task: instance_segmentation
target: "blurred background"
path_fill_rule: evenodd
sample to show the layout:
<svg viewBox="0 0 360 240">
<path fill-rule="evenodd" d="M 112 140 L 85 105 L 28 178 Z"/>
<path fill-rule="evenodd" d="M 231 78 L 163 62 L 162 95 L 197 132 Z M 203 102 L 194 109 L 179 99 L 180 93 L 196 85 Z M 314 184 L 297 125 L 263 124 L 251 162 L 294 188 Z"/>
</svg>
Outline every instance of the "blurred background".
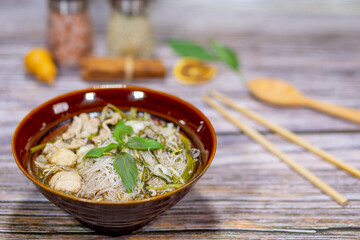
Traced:
<svg viewBox="0 0 360 240">
<path fill-rule="evenodd" d="M 234 49 L 242 61 L 245 75 L 249 78 L 264 75 L 288 79 L 305 78 L 311 78 L 313 82 L 325 80 L 330 81 L 339 77 L 334 67 L 344 70 L 359 63 L 356 58 L 359 54 L 358 42 L 359 36 L 359 23 L 360 5 L 359 1 L 283 1 L 279 0 L 265 1 L 250 1 L 230 0 L 225 2 L 213 0 L 177 1 L 156 0 L 150 2 L 147 11 L 155 32 L 156 46 L 152 55 L 165 61 L 167 67 L 171 68 L 176 60 L 173 51 L 167 46 L 167 41 L 173 38 L 190 39 L 202 44 L 206 44 L 210 38 L 215 38 L 224 44 Z M 7 74 L 13 77 L 22 78 L 22 59 L 32 48 L 41 46 L 46 47 L 46 40 L 48 16 L 49 10 L 47 1 L 2 0 L 0 11 L 3 20 L 0 24 L 1 58 L 6 68 L 3 74 Z M 111 5 L 109 1 L 93 1 L 88 4 L 94 36 L 93 54 L 103 56 L 108 54 L 106 45 L 107 25 L 110 15 Z M 60 78 L 68 73 L 60 71 L 58 84 L 68 80 Z M 222 72 L 230 83 L 234 75 Z M 171 82 L 166 81 L 165 85 L 174 86 Z M 359 76 L 357 71 L 348 73 Z M 324 59 L 328 62 L 323 64 Z M 346 38 L 343 33 L 347 34 Z"/>
<path fill-rule="evenodd" d="M 198 95 L 193 95 L 192 90 L 201 93 L 213 89 L 224 90 L 244 100 L 244 104 L 253 105 L 255 109 L 262 108 L 256 102 L 248 101 L 247 89 L 241 82 L 237 74 L 219 61 L 207 62 L 218 71 L 211 78 L 198 84 L 186 84 L 175 77 L 172 69 L 180 57 L 168 44 L 169 39 L 191 40 L 208 49 L 210 39 L 215 39 L 225 46 L 233 50 L 238 59 L 241 71 L 247 80 L 263 76 L 282 79 L 292 83 L 301 90 L 321 100 L 330 100 L 341 105 L 357 107 L 352 98 L 358 95 L 359 83 L 360 49 L 358 42 L 360 34 L 360 1 L 286 1 L 282 0 L 260 1 L 229 0 L 225 2 L 213 0 L 187 0 L 175 1 L 156 0 L 148 2 L 148 6 L 144 8 L 152 33 L 147 42 L 155 41 L 150 50 L 150 57 L 158 59 L 165 67 L 165 77 L 136 79 L 130 83 L 137 85 L 142 85 L 171 93 L 181 97 L 201 108 L 203 104 Z M 35 106 L 59 94 L 72 90 L 100 84 L 117 83 L 128 83 L 123 76 L 112 81 L 102 79 L 95 81 L 82 81 L 80 66 L 70 67 L 58 66 L 58 74 L 53 78 L 55 82 L 51 87 L 26 70 L 24 60 L 27 54 L 37 47 L 47 48 L 49 31 L 50 12 L 49 1 L 2 0 L 0 10 L 0 80 L 4 83 L 1 91 L 2 101 L 20 97 L 31 106 Z M 92 44 L 92 50 L 85 53 L 98 57 L 107 57 L 111 55 L 107 41 L 109 30 L 108 25 L 112 11 L 119 12 L 111 1 L 94 1 L 88 1 L 87 8 L 93 37 L 81 41 L 89 40 Z M 303 128 L 303 123 L 290 123 L 280 120 L 287 125 Z M 11 109 L 17 109 L 16 114 L 23 109 L 15 104 Z M 227 131 L 235 127 L 225 124 Z M 320 129 L 328 129 L 325 125 L 320 124 Z M 65 44 L 74 42 L 64 39 Z M 24 116 L 29 108 L 20 114 Z M 319 116 L 319 124 L 323 119 Z"/>
</svg>

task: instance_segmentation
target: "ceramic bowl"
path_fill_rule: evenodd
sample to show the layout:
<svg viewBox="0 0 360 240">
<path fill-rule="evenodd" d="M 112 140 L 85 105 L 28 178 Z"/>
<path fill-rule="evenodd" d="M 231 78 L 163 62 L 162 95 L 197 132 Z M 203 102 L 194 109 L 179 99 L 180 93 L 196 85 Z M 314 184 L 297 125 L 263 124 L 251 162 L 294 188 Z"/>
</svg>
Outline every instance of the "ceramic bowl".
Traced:
<svg viewBox="0 0 360 240">
<path fill-rule="evenodd" d="M 132 231 L 141 227 L 174 205 L 186 195 L 194 184 L 207 170 L 214 156 L 216 148 L 216 136 L 210 121 L 196 108 L 188 102 L 169 94 L 141 87 L 118 85 L 104 85 L 71 92 L 54 98 L 33 109 L 20 123 L 13 134 L 12 148 L 15 161 L 20 169 L 35 185 L 46 198 L 90 228 L 100 232 L 120 234 Z M 80 199 L 54 190 L 46 186 L 39 180 L 34 172 L 34 165 L 30 148 L 42 142 L 48 135 L 53 133 L 63 122 L 83 112 L 93 112 L 100 111 L 107 103 L 111 103 L 124 110 L 135 107 L 140 111 L 145 111 L 179 125 L 200 149 L 202 154 L 202 163 L 189 181 L 181 187 L 169 193 L 151 198 L 122 203 L 118 202 L 102 202 Z"/>
</svg>

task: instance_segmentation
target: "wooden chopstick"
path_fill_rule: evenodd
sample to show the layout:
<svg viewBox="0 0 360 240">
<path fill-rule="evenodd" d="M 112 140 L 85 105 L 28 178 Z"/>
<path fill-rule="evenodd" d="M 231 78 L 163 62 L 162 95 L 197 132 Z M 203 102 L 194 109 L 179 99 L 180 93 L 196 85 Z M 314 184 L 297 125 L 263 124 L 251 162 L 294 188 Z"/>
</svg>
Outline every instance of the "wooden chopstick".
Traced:
<svg viewBox="0 0 360 240">
<path fill-rule="evenodd" d="M 234 124 L 245 133 L 259 143 L 265 148 L 281 159 L 284 162 L 294 170 L 321 190 L 326 194 L 333 198 L 337 203 L 343 206 L 347 204 L 348 200 L 330 186 L 324 182 L 319 178 L 311 172 L 299 164 L 279 149 L 262 135 L 258 132 L 240 121 L 230 114 L 226 109 L 206 95 L 203 95 L 202 98 L 208 105 L 215 109 Z"/>
<path fill-rule="evenodd" d="M 254 120 L 267 127 L 273 131 L 277 133 L 291 141 L 297 144 L 311 152 L 321 157 L 325 160 L 335 165 L 341 169 L 359 178 L 360 178 L 360 170 L 352 166 L 351 166 L 344 162 L 321 149 L 313 145 L 297 135 L 290 131 L 265 119 L 258 114 L 243 108 L 236 104 L 230 99 L 216 91 L 213 91 L 209 94 L 214 97 L 218 100 L 241 113 Z"/>
</svg>

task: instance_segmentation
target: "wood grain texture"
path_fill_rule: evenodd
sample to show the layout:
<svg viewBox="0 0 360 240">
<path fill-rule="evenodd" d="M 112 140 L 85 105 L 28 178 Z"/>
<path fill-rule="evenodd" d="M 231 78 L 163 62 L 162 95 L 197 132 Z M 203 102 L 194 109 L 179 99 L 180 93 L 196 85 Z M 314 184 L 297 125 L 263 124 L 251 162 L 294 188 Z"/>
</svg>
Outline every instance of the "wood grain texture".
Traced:
<svg viewBox="0 0 360 240">
<path fill-rule="evenodd" d="M 305 139 L 351 165 L 360 168 L 360 125 L 331 117 L 305 108 L 280 108 L 264 104 L 252 98 L 233 73 L 219 63 L 219 74 L 214 80 L 204 85 L 194 86 L 181 85 L 170 74 L 164 79 L 136 81 L 132 84 L 168 92 L 189 101 L 205 113 L 214 125 L 218 138 L 218 149 L 212 165 L 204 176 L 186 197 L 171 209 L 143 228 L 132 234 L 120 237 L 124 239 L 360 239 L 360 181 L 318 157 L 289 142 L 260 125 L 235 112 L 238 118 L 264 134 L 280 149 L 314 173 L 349 199 L 349 205 L 342 208 L 245 135 L 202 102 L 200 94 L 214 89 L 232 98 L 243 106 L 296 133 Z M 232 47 L 241 56 L 244 73 L 249 79 L 263 76 L 284 79 L 312 98 L 360 110 L 360 1 L 296 1 L 274 0 L 245 1 L 187 0 L 175 1 L 157 0 L 152 3 L 150 14 L 155 26 L 158 43 L 155 54 L 163 60 L 169 72 L 177 58 L 165 44 L 168 38 L 191 38 L 205 44 L 209 38 L 215 38 Z M 18 169 L 13 159 L 11 149 L 11 138 L 17 124 L 32 108 L 59 94 L 94 85 L 81 80 L 79 69 L 61 69 L 56 84 L 52 87 L 42 85 L 23 70 L 23 55 L 32 47 L 45 45 L 46 2 L 33 0 L 2 0 L 0 4 L 0 122 L 0 239 L 105 239 L 109 237 L 94 233 L 45 199 Z M 91 11 L 96 35 L 94 53 L 105 56 L 105 26 L 109 11 L 108 4 L 102 1 L 91 1 Z"/>
</svg>

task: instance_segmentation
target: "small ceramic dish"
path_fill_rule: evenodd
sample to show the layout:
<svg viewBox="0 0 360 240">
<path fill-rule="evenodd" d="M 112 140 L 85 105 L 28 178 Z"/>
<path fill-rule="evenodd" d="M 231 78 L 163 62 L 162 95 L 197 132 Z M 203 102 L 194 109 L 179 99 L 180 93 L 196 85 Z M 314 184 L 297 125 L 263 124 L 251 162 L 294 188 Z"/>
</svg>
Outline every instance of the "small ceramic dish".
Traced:
<svg viewBox="0 0 360 240">
<path fill-rule="evenodd" d="M 46 198 L 90 228 L 106 233 L 126 233 L 141 227 L 174 205 L 186 195 L 194 184 L 207 170 L 215 154 L 216 146 L 216 136 L 210 121 L 196 108 L 187 102 L 169 94 L 141 87 L 118 85 L 105 85 L 71 92 L 54 98 L 35 108 L 21 121 L 14 133 L 12 143 L 13 154 L 16 162 L 21 171 L 29 178 Z M 175 123 L 190 137 L 193 142 L 201 151 L 201 163 L 191 179 L 181 187 L 166 194 L 146 199 L 126 202 L 103 202 L 80 199 L 54 190 L 44 185 L 34 172 L 33 156 L 30 152 L 30 148 L 40 143 L 48 135 L 52 133 L 65 121 L 83 112 L 99 112 L 108 102 L 124 110 L 134 107 L 141 111 L 145 111 L 156 116 Z"/>
</svg>

